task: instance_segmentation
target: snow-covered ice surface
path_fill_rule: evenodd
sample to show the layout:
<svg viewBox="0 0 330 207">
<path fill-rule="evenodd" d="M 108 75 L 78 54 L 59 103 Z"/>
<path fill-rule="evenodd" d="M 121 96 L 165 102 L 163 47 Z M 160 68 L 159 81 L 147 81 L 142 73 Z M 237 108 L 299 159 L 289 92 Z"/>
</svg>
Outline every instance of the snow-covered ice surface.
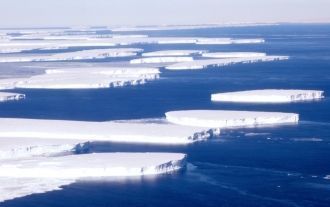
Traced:
<svg viewBox="0 0 330 207">
<path fill-rule="evenodd" d="M 236 58 L 230 58 L 210 59 L 201 59 L 188 62 L 182 62 L 170 65 L 165 67 L 166 69 L 171 70 L 186 70 L 203 69 L 207 67 L 219 67 L 233 64 L 242 63 L 248 63 L 263 62 L 281 60 L 286 60 L 290 57 L 286 56 L 266 56 L 262 57 L 256 57 Z"/>
<path fill-rule="evenodd" d="M 27 56 L 29 55 L 23 56 L 1 56 L 0 58 L 0 62 L 4 63 L 17 62 L 31 62 L 54 61 L 62 61 L 79 60 L 102 59 L 113 57 L 125 57 L 136 56 L 138 52 L 142 52 L 143 50 L 142 49 L 134 48 L 116 48 L 112 49 L 101 49 L 85 50 L 74 52 L 59 53 L 47 55 L 33 55 Z"/>
<path fill-rule="evenodd" d="M 114 177 L 152 175 L 172 172 L 184 168 L 186 155 L 179 153 L 98 153 L 96 154 L 90 154 L 72 155 L 53 157 L 35 157 L 27 159 L 17 160 L 11 160 L 0 163 L 0 179 L 1 183 L 0 190 L 0 202 L 3 201 L 36 193 L 41 193 L 54 190 L 59 190 L 61 186 L 66 185 L 81 180 L 102 179 L 100 178 Z"/>
<path fill-rule="evenodd" d="M 297 123 L 299 120 L 299 115 L 294 113 L 267 112 L 247 111 L 216 110 L 184 110 L 182 111 L 171 111 L 166 113 L 166 119 L 170 122 L 176 124 L 187 126 L 206 127 L 216 128 L 231 127 L 244 127 L 262 125 L 284 124 L 289 123 Z"/>
<path fill-rule="evenodd" d="M 178 57 L 172 56 L 174 57 L 150 57 L 144 58 L 134 59 L 130 61 L 131 64 L 135 64 L 152 63 L 165 63 L 182 62 L 186 62 L 193 61 L 193 58 L 191 57 Z"/>
<path fill-rule="evenodd" d="M 181 56 L 198 55 L 202 54 L 207 51 L 199 50 L 165 50 L 161 51 L 156 51 L 152 52 L 142 53 L 142 56 L 147 57 L 171 56 Z"/>
<path fill-rule="evenodd" d="M 45 74 L 38 75 L 27 78 L 22 78 L 0 79 L 0 89 L 27 88 L 54 89 L 77 89 L 100 88 L 106 88 L 143 84 L 151 80 L 158 79 L 160 71 L 156 68 L 124 68 L 88 67 L 83 68 L 52 69 L 45 70 Z"/>
<path fill-rule="evenodd" d="M 295 90 L 265 89 L 263 90 L 256 90 L 242 91 L 222 93 L 212 94 L 211 96 L 211 100 L 214 101 L 237 102 L 243 102 L 254 103 L 252 102 L 261 103 L 284 103 L 301 101 L 314 100 L 320 99 L 324 98 L 323 91 L 313 90 Z"/>
<path fill-rule="evenodd" d="M 23 94 L 16 93 L 0 92 L 0 102 L 4 102 L 8 101 L 17 100 L 24 99 L 25 97 L 25 95 Z"/>
<path fill-rule="evenodd" d="M 266 53 L 250 52 L 215 52 L 213 53 L 203 53 L 202 55 L 203 57 L 214 58 L 241 58 L 258 57 L 265 57 L 266 55 Z"/>
<path fill-rule="evenodd" d="M 191 127 L 172 124 L 144 123 L 138 123 L 98 122 L 76 121 L 54 120 L 30 119 L 0 118 L 0 138 L 25 138 L 48 139 L 66 139 L 90 141 L 128 142 L 133 143 L 175 144 L 188 144 L 197 141 L 205 140 L 213 135 L 213 130 L 200 127 Z"/>
</svg>

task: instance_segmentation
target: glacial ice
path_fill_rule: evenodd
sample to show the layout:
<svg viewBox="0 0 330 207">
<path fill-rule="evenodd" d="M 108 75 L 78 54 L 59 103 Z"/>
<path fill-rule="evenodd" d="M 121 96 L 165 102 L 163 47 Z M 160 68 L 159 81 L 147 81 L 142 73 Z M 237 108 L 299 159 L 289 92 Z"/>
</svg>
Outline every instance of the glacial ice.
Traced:
<svg viewBox="0 0 330 207">
<path fill-rule="evenodd" d="M 17 100 L 24 99 L 25 97 L 25 95 L 23 94 L 16 93 L 0 92 L 0 102 L 4 102 L 8 101 Z"/>
<path fill-rule="evenodd" d="M 191 57 L 170 57 L 166 56 L 168 57 L 152 57 L 144 58 L 134 59 L 129 62 L 132 64 L 136 64 L 153 63 L 165 63 L 182 62 L 186 62 L 193 61 L 193 58 Z"/>
<path fill-rule="evenodd" d="M 171 111 L 166 113 L 166 119 L 170 122 L 176 124 L 187 126 L 219 128 L 228 127 L 244 127 L 262 125 L 284 124 L 287 123 L 297 123 L 299 119 L 299 115 L 294 113 L 267 112 L 247 111 L 216 110 L 188 110 L 184 111 Z"/>
<path fill-rule="evenodd" d="M 78 89 L 101 88 L 106 88 L 143 84 L 151 80 L 158 79 L 160 71 L 156 68 L 118 68 L 92 67 L 88 67 L 84 68 L 69 68 L 49 69 L 45 71 L 45 74 L 38 75 L 27 78 L 11 79 L 0 79 L 0 89 L 29 88 L 52 89 Z"/>
<path fill-rule="evenodd" d="M 197 141 L 205 140 L 213 135 L 214 131 L 200 127 L 190 127 L 171 124 L 143 123 L 129 123 L 107 122 L 68 121 L 62 120 L 23 119 L 7 118 L 0 118 L 0 138 L 24 138 L 47 139 L 66 139 L 90 141 L 128 142 L 135 143 L 173 144 L 188 144 Z"/>
<path fill-rule="evenodd" d="M 203 53 L 202 55 L 203 57 L 212 58 L 242 58 L 259 57 L 265 57 L 266 55 L 266 53 L 250 52 L 215 52 L 213 53 Z"/>
<path fill-rule="evenodd" d="M 233 64 L 242 63 L 248 63 L 263 62 L 281 60 L 286 60 L 290 57 L 284 56 L 266 56 L 262 57 L 258 57 L 238 58 L 232 58 L 212 59 L 201 59 L 188 62 L 182 62 L 170 65 L 165 67 L 165 69 L 172 70 L 185 70 L 202 69 L 206 68 L 210 66 L 215 67 L 219 67 Z"/>
<path fill-rule="evenodd" d="M 203 45 L 215 45 L 232 44 L 254 44 L 263 43 L 266 41 L 263 39 L 240 39 L 222 38 L 199 38 L 198 40 L 197 38 L 196 44 Z"/>
<path fill-rule="evenodd" d="M 113 177 L 153 175 L 167 173 L 179 170 L 185 166 L 186 155 L 179 153 L 97 153 L 95 154 L 89 154 L 73 155 L 54 157 L 35 157 L 27 159 L 6 161 L 0 163 L 0 202 L 37 193 L 41 193 L 54 190 L 60 190 L 62 185 L 67 185 L 80 180 L 87 180 L 104 179 Z"/>
<path fill-rule="evenodd" d="M 142 52 L 142 56 L 147 57 L 154 57 L 171 56 L 186 56 L 199 54 L 200 55 L 207 51 L 199 50 L 161 50 L 163 51 L 159 51 L 143 53 Z"/>
<path fill-rule="evenodd" d="M 32 62 L 53 61 L 60 61 L 79 60 L 102 59 L 108 58 L 111 57 L 127 57 L 134 56 L 139 52 L 143 51 L 142 49 L 132 48 L 116 48 L 114 49 L 101 49 L 85 50 L 74 52 L 59 53 L 47 55 L 42 55 L 20 56 L 16 56 L 0 57 L 0 63 L 21 62 Z"/>
<path fill-rule="evenodd" d="M 310 90 L 293 90 L 265 89 L 263 90 L 256 90 L 242 91 L 222 93 L 212 94 L 210 99 L 213 101 L 236 102 L 243 102 L 254 103 L 252 102 L 261 103 L 284 103 L 300 101 L 313 100 L 322 99 L 324 91 Z"/>
</svg>

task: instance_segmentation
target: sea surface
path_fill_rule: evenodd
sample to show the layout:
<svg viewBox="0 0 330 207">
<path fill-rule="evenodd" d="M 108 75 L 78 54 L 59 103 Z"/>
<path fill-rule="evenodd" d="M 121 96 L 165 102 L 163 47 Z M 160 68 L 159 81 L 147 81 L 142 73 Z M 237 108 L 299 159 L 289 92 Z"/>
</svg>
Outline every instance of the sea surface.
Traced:
<svg viewBox="0 0 330 207">
<path fill-rule="evenodd" d="M 230 45 L 137 45 L 147 51 L 167 49 L 203 49 L 213 51 L 240 51 L 265 52 L 272 55 L 287 55 L 291 58 L 286 61 L 234 65 L 193 71 L 170 71 L 162 70 L 161 78 L 144 85 L 111 89 L 73 90 L 11 90 L 27 94 L 26 100 L 16 102 L 0 103 L 0 117 L 11 117 L 103 121 L 108 120 L 154 118 L 163 117 L 165 112 L 172 110 L 199 109 L 219 109 L 273 111 L 299 113 L 301 122 L 297 125 L 269 126 L 268 127 L 232 129 L 223 130 L 221 136 L 205 141 L 183 146 L 134 145 L 109 143 L 95 143 L 91 145 L 90 152 L 182 152 L 187 154 L 187 168 L 179 172 L 159 176 L 76 183 L 62 188 L 63 190 L 29 196 L 1 203 L 0 207 L 93 207 L 172 206 L 207 206 L 211 207 L 228 206 L 248 206 L 295 207 L 330 206 L 330 180 L 324 178 L 330 174 L 330 97 L 330 42 L 330 25 L 296 25 L 287 25 L 231 28 L 138 32 L 152 36 L 190 36 L 211 37 L 264 38 L 267 42 L 263 44 Z M 326 98 L 320 101 L 315 101 L 285 104 L 258 104 L 212 103 L 209 96 L 213 93 L 266 88 L 283 89 L 311 89 L 324 90 Z"/>
</svg>

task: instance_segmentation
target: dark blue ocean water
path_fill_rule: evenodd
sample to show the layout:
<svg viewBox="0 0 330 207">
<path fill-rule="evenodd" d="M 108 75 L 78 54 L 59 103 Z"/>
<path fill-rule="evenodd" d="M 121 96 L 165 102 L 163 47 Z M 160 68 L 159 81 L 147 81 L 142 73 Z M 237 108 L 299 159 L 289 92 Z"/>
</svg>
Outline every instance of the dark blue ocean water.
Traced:
<svg viewBox="0 0 330 207">
<path fill-rule="evenodd" d="M 168 146 L 134 145 L 107 143 L 96 143 L 91 146 L 91 152 L 122 152 L 130 151 L 143 152 L 148 151 L 183 152 L 188 154 L 188 165 L 186 170 L 176 173 L 154 177 L 144 177 L 136 179 L 122 179 L 115 181 L 93 182 L 82 182 L 66 186 L 63 190 L 20 198 L 0 204 L 5 207 L 21 206 L 28 207 L 60 207 L 157 206 L 295 206 L 330 206 L 330 181 L 323 178 L 330 173 L 330 99 L 326 98 L 320 101 L 286 104 L 255 104 L 211 103 L 210 98 L 211 93 L 240 90 L 270 88 L 301 89 L 315 89 L 324 90 L 326 96 L 330 96 L 330 25 L 282 25 L 276 26 L 208 29 L 173 31 L 154 31 L 145 33 L 154 36 L 194 36 L 250 38 L 266 38 L 266 44 L 205 46 L 201 45 L 139 45 L 147 51 L 166 49 L 206 49 L 212 51 L 254 51 L 277 55 L 290 55 L 290 60 L 286 61 L 250 64 L 242 64 L 196 71 L 162 71 L 161 79 L 139 86 L 111 89 L 85 90 L 14 90 L 27 94 L 27 99 L 20 102 L 0 103 L 0 117 L 12 117 L 87 120 L 99 121 L 121 119 L 133 119 L 161 117 L 166 111 L 184 109 L 224 109 L 292 112 L 299 113 L 301 121 L 298 125 L 292 125 L 273 127 L 224 130 L 220 137 L 186 146 Z"/>
</svg>

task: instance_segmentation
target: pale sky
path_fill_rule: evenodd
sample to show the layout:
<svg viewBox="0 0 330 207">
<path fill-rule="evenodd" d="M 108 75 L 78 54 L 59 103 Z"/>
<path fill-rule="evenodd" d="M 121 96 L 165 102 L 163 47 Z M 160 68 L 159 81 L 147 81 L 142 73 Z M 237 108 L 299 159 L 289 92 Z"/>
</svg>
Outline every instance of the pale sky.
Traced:
<svg viewBox="0 0 330 207">
<path fill-rule="evenodd" d="M 330 0 L 0 0 L 0 27 L 20 27 L 65 26 L 88 26 L 135 25 L 176 24 L 193 24 L 224 23 L 257 22 L 261 23 L 268 22 L 330 22 Z"/>
</svg>

